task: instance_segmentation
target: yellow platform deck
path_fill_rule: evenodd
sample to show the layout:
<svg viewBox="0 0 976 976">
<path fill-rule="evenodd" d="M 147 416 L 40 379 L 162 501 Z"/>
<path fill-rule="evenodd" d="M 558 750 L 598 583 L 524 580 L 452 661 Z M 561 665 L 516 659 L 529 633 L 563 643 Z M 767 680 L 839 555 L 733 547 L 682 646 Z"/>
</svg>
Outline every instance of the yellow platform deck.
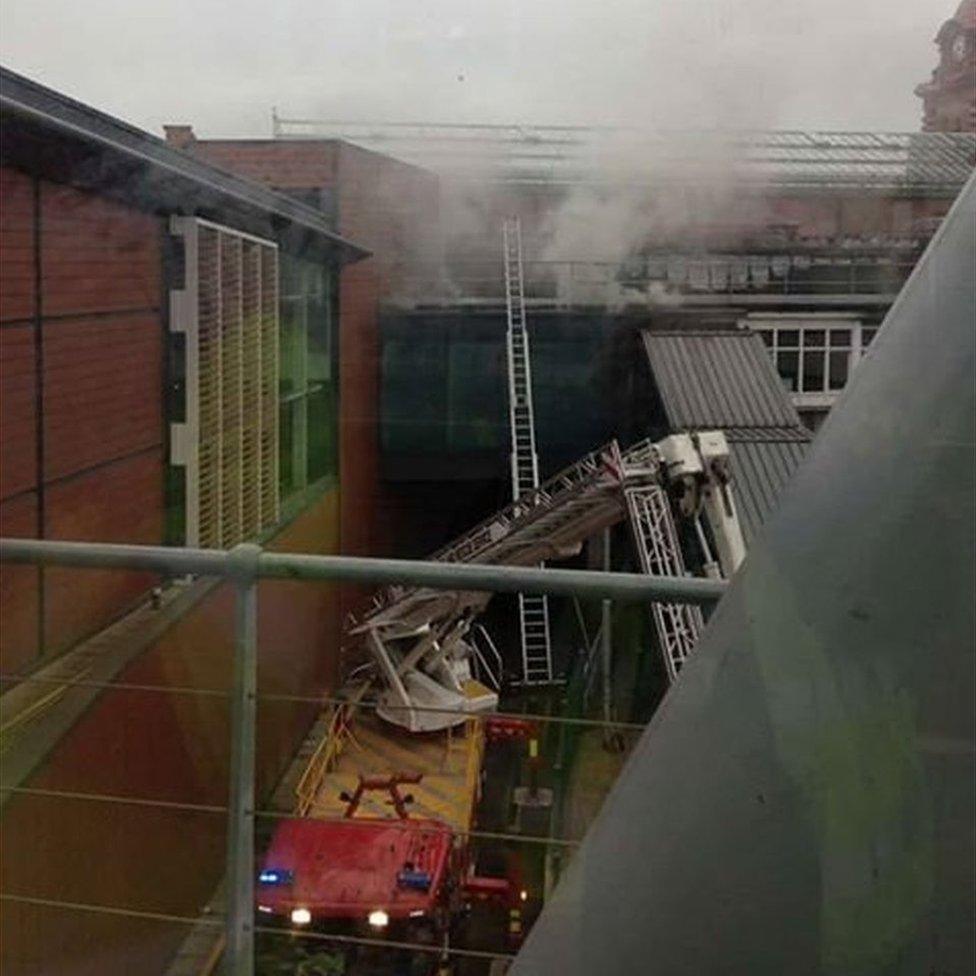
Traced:
<svg viewBox="0 0 976 976">
<path fill-rule="evenodd" d="M 401 794 L 412 794 L 414 801 L 409 807 L 410 817 L 437 819 L 462 832 L 470 827 L 478 795 L 484 738 L 481 722 L 475 719 L 449 731 L 423 734 L 413 734 L 384 722 L 372 710 L 360 709 L 343 735 L 340 748 L 332 748 L 328 767 L 319 774 L 318 787 L 306 814 L 315 817 L 342 817 L 348 804 L 339 797 L 343 791 L 353 794 L 360 776 L 387 776 L 397 773 L 422 774 L 421 783 L 400 786 Z M 397 817 L 388 794 L 376 791 L 364 794 L 355 816 Z"/>
</svg>

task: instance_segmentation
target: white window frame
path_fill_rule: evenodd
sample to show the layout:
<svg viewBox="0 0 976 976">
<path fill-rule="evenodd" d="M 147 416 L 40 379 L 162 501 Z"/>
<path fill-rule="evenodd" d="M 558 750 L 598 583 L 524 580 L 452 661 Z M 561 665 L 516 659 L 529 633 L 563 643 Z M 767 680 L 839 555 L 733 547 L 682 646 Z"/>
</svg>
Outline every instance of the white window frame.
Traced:
<svg viewBox="0 0 976 976">
<path fill-rule="evenodd" d="M 834 351 L 841 349 L 848 352 L 846 385 L 867 347 L 866 333 L 873 335 L 878 327 L 872 324 L 865 325 L 856 313 L 814 312 L 810 313 L 755 313 L 739 320 L 739 326 L 761 333 L 771 334 L 772 341 L 766 344 L 774 364 L 779 372 L 779 353 L 784 352 L 797 352 L 797 390 L 788 390 L 794 405 L 801 409 L 829 408 L 836 400 L 842 388 L 829 390 L 829 369 L 831 346 L 828 334 L 832 331 L 846 331 L 850 333 L 850 346 L 833 347 Z M 819 390 L 803 389 L 804 357 L 811 350 L 824 359 L 823 388 Z M 822 331 L 825 335 L 823 347 L 810 348 L 803 345 L 803 332 Z M 783 346 L 779 338 L 784 331 L 797 331 L 797 345 Z"/>
</svg>

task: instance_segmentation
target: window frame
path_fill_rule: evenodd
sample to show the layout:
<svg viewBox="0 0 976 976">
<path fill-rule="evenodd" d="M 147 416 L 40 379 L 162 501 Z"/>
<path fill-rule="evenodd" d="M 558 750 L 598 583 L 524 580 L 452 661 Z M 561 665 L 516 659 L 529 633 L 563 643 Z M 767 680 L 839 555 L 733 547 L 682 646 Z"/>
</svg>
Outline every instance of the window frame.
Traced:
<svg viewBox="0 0 976 976">
<path fill-rule="evenodd" d="M 283 369 L 279 374 L 279 445 L 291 444 L 290 464 L 280 464 L 279 491 L 284 502 L 302 495 L 312 485 L 338 476 L 338 307 L 338 270 L 327 261 L 282 251 L 280 257 L 282 287 L 279 291 L 281 364 Z M 333 404 L 333 431 L 334 455 L 327 471 L 313 478 L 309 476 L 313 466 L 310 448 L 313 439 L 309 422 L 311 398 L 324 392 Z M 312 320 L 309 309 L 316 305 L 324 310 L 324 341 L 322 346 L 326 351 L 324 376 L 311 377 L 310 328 Z M 296 343 L 290 355 L 296 355 L 295 388 L 283 390 L 286 336 L 296 324 L 298 332 L 287 339 Z M 321 292 L 308 286 L 313 275 L 318 277 Z M 284 438 L 285 425 L 291 423 L 290 438 Z M 288 303 L 295 306 L 293 320 L 289 315 Z M 285 481 L 285 471 L 290 473 L 290 482 Z M 293 290 L 296 280 L 299 284 L 297 292 Z"/>
<path fill-rule="evenodd" d="M 776 369 L 794 404 L 799 408 L 818 408 L 831 406 L 849 381 L 878 328 L 877 324 L 865 324 L 860 317 L 854 314 L 820 313 L 753 314 L 739 321 L 739 325 L 760 334 Z M 821 382 L 819 389 L 808 389 L 805 379 L 807 357 L 815 355 L 822 359 Z M 839 352 L 846 352 L 846 376 L 842 386 L 831 388 L 831 356 Z M 797 360 L 795 376 L 796 387 L 791 389 L 781 368 L 782 354 L 796 354 Z M 807 333 L 823 332 L 823 342 L 819 346 L 804 342 Z M 831 342 L 832 333 L 849 332 L 849 341 L 843 345 Z M 782 341 L 783 333 L 797 332 L 795 343 Z"/>
</svg>

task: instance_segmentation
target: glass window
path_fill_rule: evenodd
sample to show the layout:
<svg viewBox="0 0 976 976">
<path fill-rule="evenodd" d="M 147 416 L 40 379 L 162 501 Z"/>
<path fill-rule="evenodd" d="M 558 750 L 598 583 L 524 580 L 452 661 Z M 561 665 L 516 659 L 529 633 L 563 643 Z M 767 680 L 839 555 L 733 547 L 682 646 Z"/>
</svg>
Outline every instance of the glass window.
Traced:
<svg viewBox="0 0 976 976">
<path fill-rule="evenodd" d="M 836 392 L 846 385 L 852 365 L 851 356 L 855 355 L 856 341 L 860 332 L 862 344 L 868 343 L 877 329 L 862 329 L 856 322 L 847 327 L 823 327 L 811 324 L 797 323 L 796 327 L 782 328 L 772 324 L 749 324 L 759 332 L 765 345 L 769 348 L 778 371 L 790 391 L 796 393 L 813 393 Z"/>
<path fill-rule="evenodd" d="M 336 473 L 335 459 L 337 455 L 336 432 L 335 401 L 330 388 L 320 384 L 310 388 L 307 400 L 307 462 L 308 480 L 311 484 L 322 478 Z"/>
<path fill-rule="evenodd" d="M 448 351 L 448 447 L 459 450 L 486 450 L 496 448 L 508 441 L 506 404 L 507 400 L 505 351 L 501 343 L 469 342 L 451 340 Z"/>
<path fill-rule="evenodd" d="M 804 351 L 803 359 L 802 382 L 802 393 L 822 392 L 825 388 L 825 353 L 818 349 Z"/>
<path fill-rule="evenodd" d="M 315 261 L 282 255 L 281 281 L 282 285 L 279 382 L 279 394 L 281 399 L 279 477 L 282 493 L 286 497 L 337 471 L 336 397 L 333 361 L 336 355 L 333 322 L 332 274 L 327 266 Z"/>
<path fill-rule="evenodd" d="M 295 488 L 294 441 L 294 418 L 290 403 L 283 403 L 280 408 L 279 421 L 280 430 L 279 439 L 279 479 L 283 496 L 291 493 Z"/>
<path fill-rule="evenodd" d="M 846 350 L 842 351 L 831 351 L 829 355 L 829 373 L 828 388 L 832 391 L 840 390 L 844 387 L 847 381 L 849 368 L 850 352 Z"/>
<path fill-rule="evenodd" d="M 280 323 L 279 390 L 281 397 L 286 397 L 304 390 L 306 383 L 305 333 L 306 327 L 304 306 L 299 298 L 293 297 L 282 298 Z"/>
<path fill-rule="evenodd" d="M 799 353 L 795 351 L 780 352 L 777 358 L 777 364 L 778 370 L 786 385 L 788 390 L 792 392 L 798 392 L 799 364 Z"/>
<path fill-rule="evenodd" d="M 307 305 L 307 323 L 308 377 L 310 382 L 326 382 L 332 379 L 333 338 L 331 298 L 328 279 L 321 268 L 316 268 L 318 274 L 309 282 L 310 290 Z"/>
</svg>

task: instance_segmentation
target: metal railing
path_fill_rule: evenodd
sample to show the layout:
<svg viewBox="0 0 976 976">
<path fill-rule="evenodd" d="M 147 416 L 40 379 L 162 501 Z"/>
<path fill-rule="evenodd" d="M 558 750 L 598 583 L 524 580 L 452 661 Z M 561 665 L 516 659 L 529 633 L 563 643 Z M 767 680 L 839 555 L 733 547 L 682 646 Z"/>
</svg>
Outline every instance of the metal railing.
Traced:
<svg viewBox="0 0 976 976">
<path fill-rule="evenodd" d="M 911 250 L 893 243 L 890 254 L 861 255 L 852 249 L 832 255 L 790 254 L 787 245 L 782 255 L 682 255 L 644 260 L 642 269 L 618 261 L 540 260 L 524 262 L 525 301 L 531 305 L 562 307 L 594 305 L 618 306 L 667 303 L 680 297 L 690 301 L 706 295 L 765 296 L 888 296 L 890 301 L 913 269 L 920 245 Z M 473 300 L 504 305 L 505 297 L 500 288 L 498 263 L 484 260 L 420 266 L 401 278 L 394 302 L 421 305 L 453 304 Z"/>
<path fill-rule="evenodd" d="M 725 582 L 693 578 L 650 577 L 646 575 L 334 556 L 316 556 L 267 552 L 257 545 L 246 542 L 228 551 L 168 547 L 0 538 L 0 562 L 85 568 L 142 570 L 167 576 L 190 575 L 226 579 L 235 586 L 235 614 L 231 725 L 231 752 L 226 859 L 227 897 L 225 960 L 228 974 L 252 976 L 255 928 L 253 920 L 254 901 L 255 745 L 257 686 L 257 584 L 259 579 L 278 579 L 411 585 L 437 589 L 500 592 L 529 592 L 634 602 L 660 601 L 711 604 L 720 598 L 726 586 Z"/>
<path fill-rule="evenodd" d="M 296 808 L 299 815 L 305 817 L 312 808 L 325 777 L 335 766 L 342 753 L 348 737 L 349 725 L 355 705 L 350 703 L 334 706 L 327 729 L 316 750 L 309 762 L 295 789 L 297 804 Z"/>
</svg>

